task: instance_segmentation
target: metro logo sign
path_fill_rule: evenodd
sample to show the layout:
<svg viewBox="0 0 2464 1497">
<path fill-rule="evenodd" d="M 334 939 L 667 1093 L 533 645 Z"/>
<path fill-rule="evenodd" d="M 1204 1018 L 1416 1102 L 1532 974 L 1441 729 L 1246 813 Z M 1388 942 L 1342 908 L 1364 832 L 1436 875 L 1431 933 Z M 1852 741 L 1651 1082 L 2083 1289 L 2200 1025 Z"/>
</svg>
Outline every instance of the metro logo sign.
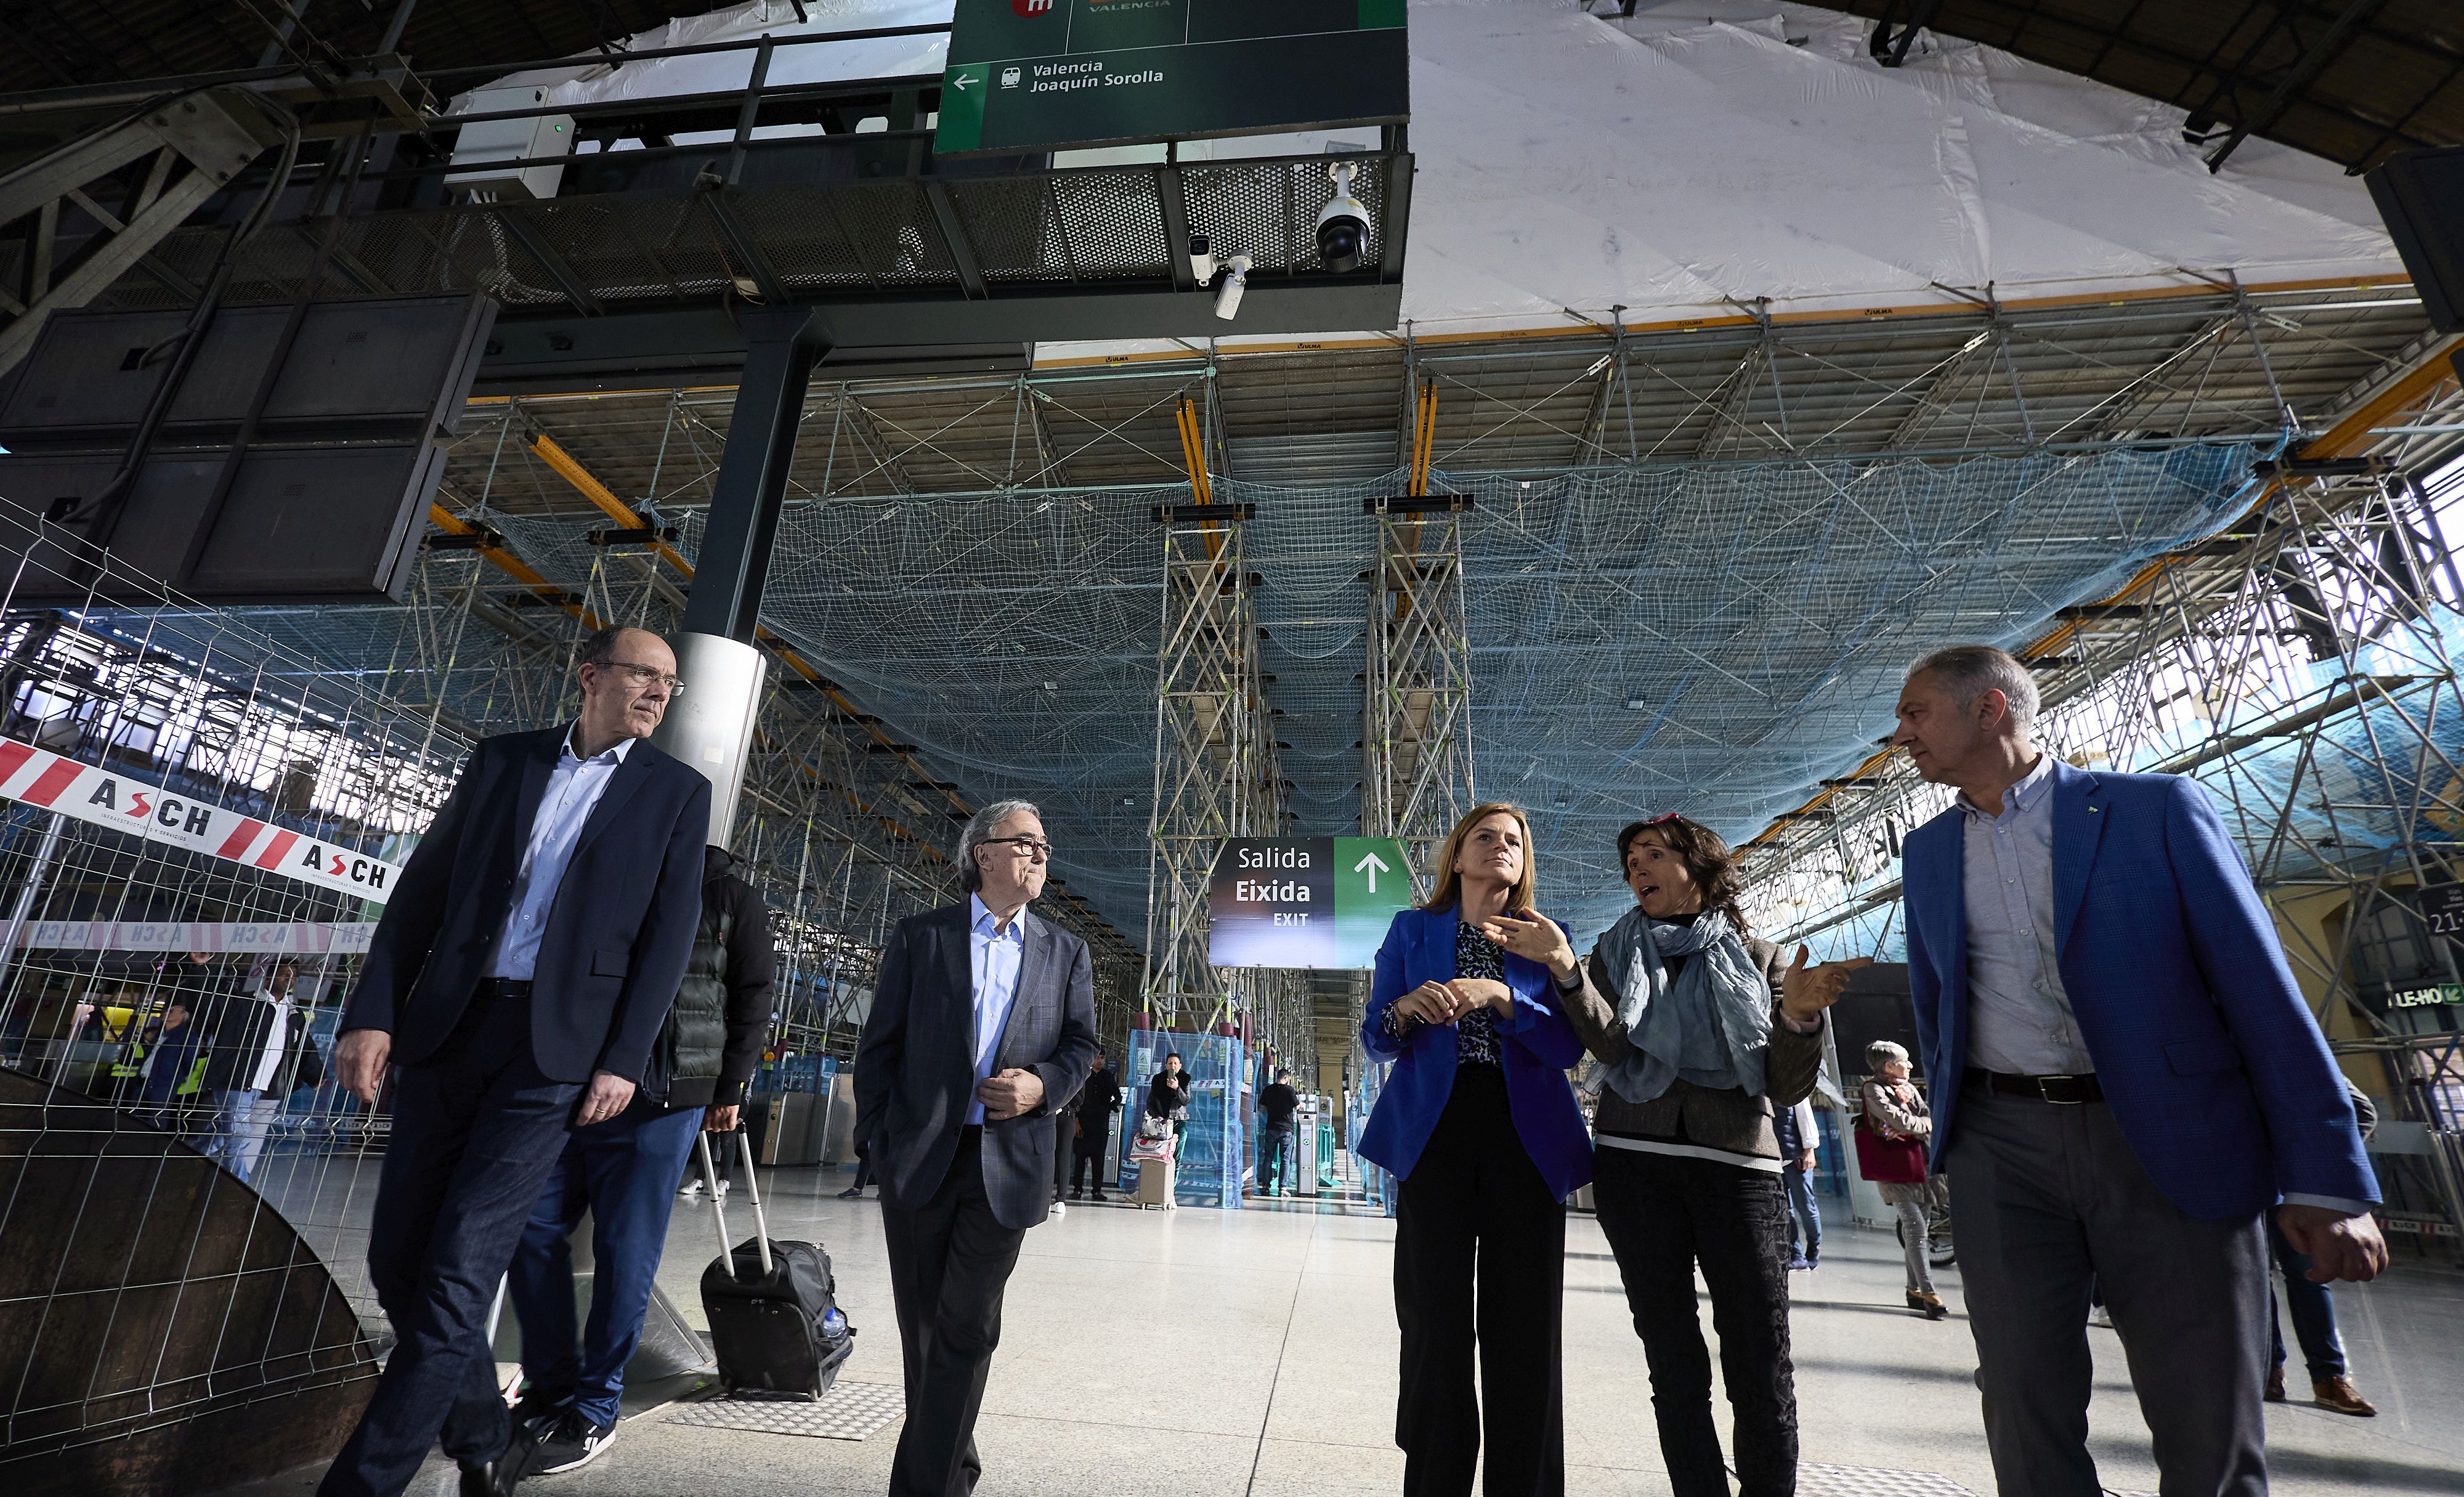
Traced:
<svg viewBox="0 0 2464 1497">
<path fill-rule="evenodd" d="M 0 798 L 38 806 L 87 824 L 114 828 L 145 841 L 165 844 L 379 903 L 385 902 L 401 870 L 394 864 L 268 824 L 230 809 L 204 804 L 130 777 L 68 759 L 12 739 L 0 737 Z"/>
<path fill-rule="evenodd" d="M 1050 13 L 1053 9 L 1053 0 L 1010 0 L 1010 8 L 1017 16 L 1030 19 Z"/>
</svg>

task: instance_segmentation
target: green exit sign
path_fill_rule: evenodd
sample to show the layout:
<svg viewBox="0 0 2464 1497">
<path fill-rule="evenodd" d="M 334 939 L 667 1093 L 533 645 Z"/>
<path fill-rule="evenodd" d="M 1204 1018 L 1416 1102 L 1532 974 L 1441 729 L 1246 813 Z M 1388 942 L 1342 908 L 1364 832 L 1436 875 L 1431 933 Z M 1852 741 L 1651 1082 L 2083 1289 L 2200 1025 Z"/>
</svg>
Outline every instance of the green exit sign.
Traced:
<svg viewBox="0 0 2464 1497">
<path fill-rule="evenodd" d="M 939 154 L 1019 152 L 1238 134 L 1404 122 L 1409 117 L 1405 0 L 957 0 L 935 145 Z"/>
</svg>

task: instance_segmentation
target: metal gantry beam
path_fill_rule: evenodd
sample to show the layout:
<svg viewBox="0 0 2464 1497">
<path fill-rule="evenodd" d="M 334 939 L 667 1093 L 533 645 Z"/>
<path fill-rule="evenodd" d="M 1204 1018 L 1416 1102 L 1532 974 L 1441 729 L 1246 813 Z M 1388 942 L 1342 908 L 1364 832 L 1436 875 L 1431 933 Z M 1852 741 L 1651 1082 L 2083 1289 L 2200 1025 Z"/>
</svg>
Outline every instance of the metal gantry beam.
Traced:
<svg viewBox="0 0 2464 1497">
<path fill-rule="evenodd" d="M 1371 578 L 1364 710 L 1363 835 L 1401 838 L 1413 868 L 1416 888 L 1425 892 L 1434 872 L 1429 861 L 1457 818 L 1475 801 L 1469 720 L 1471 679 L 1463 569 L 1463 529 L 1470 503 L 1468 496 L 1428 494 L 1436 400 L 1435 387 L 1423 387 L 1407 495 L 1372 503 L 1377 533 L 1377 564 Z"/>
</svg>

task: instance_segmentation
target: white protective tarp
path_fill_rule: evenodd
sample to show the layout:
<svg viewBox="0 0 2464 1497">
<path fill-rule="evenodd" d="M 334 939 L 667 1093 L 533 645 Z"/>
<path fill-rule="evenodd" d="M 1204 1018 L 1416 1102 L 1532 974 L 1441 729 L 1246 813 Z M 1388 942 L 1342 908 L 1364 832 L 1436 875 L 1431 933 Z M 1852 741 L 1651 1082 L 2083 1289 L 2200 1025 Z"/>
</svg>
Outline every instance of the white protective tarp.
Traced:
<svg viewBox="0 0 2464 1497">
<path fill-rule="evenodd" d="M 1926 34 L 1902 69 L 1884 69 L 1865 54 L 1869 21 L 1771 0 L 1669 0 L 1627 20 L 1594 16 L 1565 0 L 1411 0 L 1412 145 L 1417 161 L 1403 310 L 1422 333 L 1606 320 L 1617 307 L 1629 323 L 1719 314 L 1767 302 L 1774 312 L 1959 304 L 1947 288 L 2006 300 L 2239 279 L 2248 284 L 2401 280 L 2402 269 L 2362 186 L 2330 164 L 2255 140 L 2213 176 L 2181 134 L 2182 111 L 1983 47 Z M 634 37 L 635 49 L 947 21 L 951 0 L 804 0 L 805 23 L 785 0 L 754 0 Z M 741 89 L 750 55 L 735 54 L 522 75 L 573 101 Z M 770 77 L 798 82 L 939 72 L 946 42 L 932 36 L 779 49 Z M 1331 142 L 1373 144 L 1374 130 L 1186 143 L 1182 159 L 1318 152 Z M 1046 359 L 1179 346 L 1159 342 L 1045 346 Z M 1064 162 L 1160 159 L 1157 147 L 1071 154 Z"/>
</svg>

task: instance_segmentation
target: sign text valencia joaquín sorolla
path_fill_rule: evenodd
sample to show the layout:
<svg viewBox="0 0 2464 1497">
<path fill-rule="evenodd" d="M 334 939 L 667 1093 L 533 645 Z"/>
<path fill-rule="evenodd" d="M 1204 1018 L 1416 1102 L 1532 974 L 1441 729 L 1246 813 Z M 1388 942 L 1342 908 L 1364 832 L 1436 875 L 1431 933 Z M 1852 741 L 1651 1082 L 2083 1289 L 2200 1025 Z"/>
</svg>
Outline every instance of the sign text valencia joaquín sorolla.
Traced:
<svg viewBox="0 0 2464 1497">
<path fill-rule="evenodd" d="M 1409 117 L 1404 0 L 957 0 L 934 147 L 943 154 L 1011 152 L 1267 131 L 1403 122 Z"/>
</svg>

